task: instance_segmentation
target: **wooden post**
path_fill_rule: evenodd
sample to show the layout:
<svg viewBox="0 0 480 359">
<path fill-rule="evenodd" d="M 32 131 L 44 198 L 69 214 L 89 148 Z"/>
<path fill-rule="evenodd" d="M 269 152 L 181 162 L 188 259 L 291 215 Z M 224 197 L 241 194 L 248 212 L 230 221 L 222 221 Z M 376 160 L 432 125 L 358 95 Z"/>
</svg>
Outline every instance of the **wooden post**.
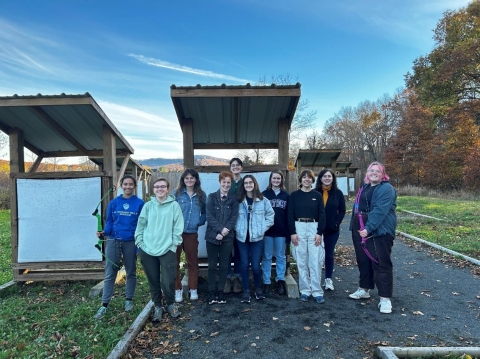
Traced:
<svg viewBox="0 0 480 359">
<path fill-rule="evenodd" d="M 278 132 L 279 136 L 278 141 L 278 163 L 281 168 L 287 168 L 284 172 L 285 182 L 286 189 L 289 185 L 288 173 L 289 153 L 289 124 L 288 119 L 282 118 L 278 122 Z"/>
<path fill-rule="evenodd" d="M 24 136 L 22 131 L 17 128 L 12 128 L 9 132 L 10 154 L 10 173 L 25 173 L 24 156 Z M 12 256 L 12 263 L 18 263 L 18 213 L 17 190 L 17 186 L 16 179 L 11 176 L 10 183 L 10 197 L 11 219 Z M 17 280 L 23 270 L 13 269 L 13 276 L 14 280 Z"/>
<path fill-rule="evenodd" d="M 103 170 L 108 173 L 111 173 L 111 177 L 106 177 L 102 179 L 102 190 L 106 192 L 112 187 L 110 186 L 116 185 L 116 149 L 115 138 L 113 134 L 108 126 L 103 126 Z M 102 209 L 103 215 L 105 215 L 108 204 L 113 197 L 114 197 L 114 193 L 111 194 L 105 198 L 102 204 Z"/>
<path fill-rule="evenodd" d="M 194 164 L 194 152 L 193 141 L 194 143 L 193 136 L 193 119 L 183 119 L 182 123 L 183 141 L 183 146 L 184 168 L 193 168 Z"/>
</svg>

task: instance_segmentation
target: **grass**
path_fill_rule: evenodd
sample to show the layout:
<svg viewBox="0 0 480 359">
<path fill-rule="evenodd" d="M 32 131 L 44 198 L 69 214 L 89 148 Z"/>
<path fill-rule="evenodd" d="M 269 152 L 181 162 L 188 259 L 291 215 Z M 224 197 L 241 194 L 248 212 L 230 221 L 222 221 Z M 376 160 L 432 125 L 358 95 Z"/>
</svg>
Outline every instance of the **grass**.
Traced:
<svg viewBox="0 0 480 359">
<path fill-rule="evenodd" d="M 96 358 L 105 358 L 121 338 L 149 300 L 148 283 L 138 262 L 137 273 L 137 287 L 134 301 L 135 305 L 133 310 L 127 313 L 123 310 L 125 281 L 115 286 L 115 295 L 109 306 L 108 314 L 101 320 L 94 320 L 93 316 L 101 304 L 99 297 L 89 298 L 89 290 L 98 282 L 90 281 L 71 281 L 29 282 L 12 286 L 0 292 L 0 358 Z M 0 285 L 12 280 L 11 257 L 10 216 L 9 211 L 0 211 Z"/>
<path fill-rule="evenodd" d="M 441 221 L 415 216 L 407 215 L 399 211 L 398 213 L 399 217 L 397 229 L 398 230 L 423 239 L 440 245 L 463 254 L 476 258 L 480 258 L 480 242 L 477 235 L 480 231 L 480 201 L 446 199 L 442 198 L 400 196 L 397 201 L 398 209 L 406 210 L 443 219 L 445 221 Z"/>
</svg>

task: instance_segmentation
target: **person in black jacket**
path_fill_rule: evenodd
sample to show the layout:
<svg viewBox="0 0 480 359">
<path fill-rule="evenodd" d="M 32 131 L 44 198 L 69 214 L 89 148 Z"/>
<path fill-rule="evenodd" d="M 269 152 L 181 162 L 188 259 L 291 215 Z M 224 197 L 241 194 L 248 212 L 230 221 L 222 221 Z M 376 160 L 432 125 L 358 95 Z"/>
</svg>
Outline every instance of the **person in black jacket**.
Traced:
<svg viewBox="0 0 480 359">
<path fill-rule="evenodd" d="M 262 193 L 270 202 L 275 214 L 274 221 L 274 225 L 267 230 L 264 237 L 264 252 L 262 260 L 262 265 L 264 289 L 264 293 L 269 295 L 271 284 L 271 274 L 272 256 L 274 255 L 276 259 L 276 271 L 277 293 L 283 296 L 286 292 L 285 278 L 286 266 L 286 244 L 290 243 L 290 239 L 288 227 L 288 219 L 287 215 L 289 195 L 284 186 L 284 175 L 282 171 L 278 170 L 273 170 L 270 175 L 268 188 Z"/>
<path fill-rule="evenodd" d="M 207 199 L 206 212 L 208 223 L 205 236 L 208 261 L 208 281 L 209 293 L 208 304 L 219 303 L 223 305 L 226 301 L 223 291 L 227 276 L 227 269 L 230 264 L 230 254 L 232 250 L 235 238 L 235 226 L 237 221 L 239 209 L 239 204 L 235 195 L 229 192 L 233 178 L 233 173 L 226 171 L 222 171 L 219 176 L 220 187 L 218 191 L 209 194 Z M 218 274 L 218 288 L 223 289 L 216 292 L 217 263 L 219 265 Z"/>
<path fill-rule="evenodd" d="M 324 232 L 325 258 L 325 290 L 334 290 L 332 277 L 334 266 L 334 253 L 336 244 L 339 238 L 340 225 L 344 218 L 346 211 L 345 201 L 343 193 L 337 186 L 337 181 L 336 176 L 332 170 L 328 169 L 323 169 L 319 174 L 315 190 L 322 193 L 326 216 L 326 224 Z"/>
</svg>

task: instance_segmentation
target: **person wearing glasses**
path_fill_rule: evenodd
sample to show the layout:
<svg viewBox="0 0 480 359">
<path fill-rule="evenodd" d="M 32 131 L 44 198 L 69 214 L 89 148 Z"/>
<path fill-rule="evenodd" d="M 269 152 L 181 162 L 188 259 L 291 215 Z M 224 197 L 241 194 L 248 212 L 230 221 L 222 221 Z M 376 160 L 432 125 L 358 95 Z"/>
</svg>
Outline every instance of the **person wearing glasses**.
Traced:
<svg viewBox="0 0 480 359">
<path fill-rule="evenodd" d="M 198 295 L 197 288 L 199 267 L 198 264 L 198 228 L 204 224 L 206 220 L 206 195 L 201 187 L 201 183 L 198 172 L 193 169 L 186 169 L 180 178 L 178 186 L 172 193 L 177 201 L 180 205 L 184 219 L 184 229 L 182 235 L 183 243 L 177 247 L 177 270 L 175 288 L 175 301 L 180 303 L 183 299 L 183 291 L 180 276 L 180 267 L 179 265 L 182 249 L 185 253 L 186 264 L 188 271 L 188 285 L 191 301 L 198 300 Z"/>
<path fill-rule="evenodd" d="M 225 283 L 224 292 L 225 294 L 229 294 L 232 290 L 233 287 L 233 293 L 238 293 L 242 292 L 241 276 L 240 271 L 240 260 L 238 247 L 236 241 L 234 241 L 233 254 L 230 255 L 230 264 L 228 267 L 227 275 L 227 279 Z M 235 157 L 230 160 L 230 171 L 233 175 L 232 183 L 230 188 L 229 193 L 236 197 L 241 186 L 242 182 L 241 172 L 243 171 L 243 163 L 241 159 Z M 234 263 L 233 268 L 233 274 L 231 266 L 232 258 Z"/>
<path fill-rule="evenodd" d="M 235 228 L 237 245 L 238 245 L 241 265 L 240 270 L 242 278 L 243 292 L 241 299 L 241 303 L 250 303 L 249 265 L 251 264 L 254 279 L 255 291 L 255 296 L 258 301 L 265 298 L 261 286 L 262 284 L 261 260 L 263 253 L 263 240 L 265 232 L 274 224 L 274 219 L 275 213 L 268 199 L 261 193 L 257 182 L 254 176 L 250 175 L 245 175 L 237 197 L 240 204 L 238 218 Z"/>
<path fill-rule="evenodd" d="M 120 182 L 123 193 L 117 197 L 108 204 L 106 224 L 103 232 L 97 232 L 97 237 L 106 236 L 106 242 L 105 256 L 106 256 L 104 285 L 102 295 L 102 305 L 93 318 L 100 319 L 107 313 L 109 304 L 114 292 L 114 286 L 117 274 L 121 266 L 122 256 L 126 273 L 125 304 L 125 311 L 129 311 L 133 309 L 133 298 L 135 291 L 137 279 L 136 272 L 136 250 L 134 234 L 137 224 L 138 218 L 144 204 L 144 201 L 137 197 L 134 193 L 137 184 L 136 180 L 133 176 L 125 175 Z"/>
<path fill-rule="evenodd" d="M 325 303 L 323 290 L 321 286 L 321 265 L 324 261 L 325 253 L 323 242 L 323 234 L 325 226 L 325 212 L 322 195 L 319 192 L 312 190 L 312 185 L 315 181 L 315 176 L 312 170 L 303 170 L 299 176 L 300 189 L 291 193 L 288 209 L 288 220 L 292 246 L 292 254 L 296 262 L 299 274 L 299 288 L 301 301 L 307 302 L 311 295 L 317 303 L 321 304 Z"/>
<path fill-rule="evenodd" d="M 325 249 L 325 282 L 324 284 L 325 290 L 329 290 L 333 291 L 334 287 L 332 278 L 334 266 L 334 254 L 336 244 L 339 238 L 340 230 L 340 225 L 344 218 L 346 211 L 345 201 L 343 193 L 337 186 L 337 179 L 335 173 L 329 169 L 323 169 L 319 174 L 315 190 L 322 194 L 326 217 L 326 224 L 323 238 Z"/>
<path fill-rule="evenodd" d="M 207 227 L 205 236 L 208 262 L 208 287 L 209 291 L 208 304 L 225 304 L 226 300 L 223 289 L 227 278 L 227 270 L 231 263 L 230 257 L 235 239 L 234 230 L 238 215 L 239 204 L 234 195 L 229 192 L 233 179 L 233 173 L 226 171 L 219 173 L 219 190 L 208 195 L 206 213 L 207 211 Z M 218 275 L 218 288 L 217 285 L 217 273 Z"/>
<path fill-rule="evenodd" d="M 380 300 L 378 306 L 381 313 L 392 313 L 391 299 L 393 292 L 393 267 L 391 255 L 397 222 L 396 213 L 396 192 L 393 186 L 388 182 L 389 178 L 383 165 L 378 162 L 373 162 L 368 167 L 364 181 L 365 185 L 359 188 L 352 213 L 350 228 L 360 275 L 358 289 L 348 297 L 356 300 L 370 298 L 369 290 L 376 286 Z"/>
<path fill-rule="evenodd" d="M 173 319 L 181 315 L 175 302 L 175 285 L 177 261 L 176 257 L 177 247 L 182 244 L 182 235 L 184 228 L 184 220 L 180 206 L 175 200 L 174 196 L 168 194 L 169 188 L 169 181 L 164 178 L 158 178 L 153 185 L 154 196 L 144 206 L 140 214 L 135 234 L 135 242 L 139 249 L 140 260 L 149 284 L 151 298 L 155 306 L 153 320 L 157 321 L 161 320 L 163 312 L 162 301 L 162 291 L 165 297 L 166 310 Z"/>
</svg>

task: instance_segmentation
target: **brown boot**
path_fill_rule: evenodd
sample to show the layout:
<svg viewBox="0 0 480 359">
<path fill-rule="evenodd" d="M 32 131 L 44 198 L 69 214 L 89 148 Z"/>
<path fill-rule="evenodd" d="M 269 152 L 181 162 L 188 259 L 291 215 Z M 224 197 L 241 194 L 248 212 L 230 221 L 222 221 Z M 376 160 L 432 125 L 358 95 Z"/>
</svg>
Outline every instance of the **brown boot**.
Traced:
<svg viewBox="0 0 480 359">
<path fill-rule="evenodd" d="M 223 292 L 226 294 L 229 294 L 231 291 L 232 283 L 231 278 L 227 278 L 225 284 Z"/>
<path fill-rule="evenodd" d="M 233 292 L 235 293 L 239 293 L 243 292 L 243 287 L 240 278 L 236 277 L 234 277 L 233 282 Z"/>
</svg>

